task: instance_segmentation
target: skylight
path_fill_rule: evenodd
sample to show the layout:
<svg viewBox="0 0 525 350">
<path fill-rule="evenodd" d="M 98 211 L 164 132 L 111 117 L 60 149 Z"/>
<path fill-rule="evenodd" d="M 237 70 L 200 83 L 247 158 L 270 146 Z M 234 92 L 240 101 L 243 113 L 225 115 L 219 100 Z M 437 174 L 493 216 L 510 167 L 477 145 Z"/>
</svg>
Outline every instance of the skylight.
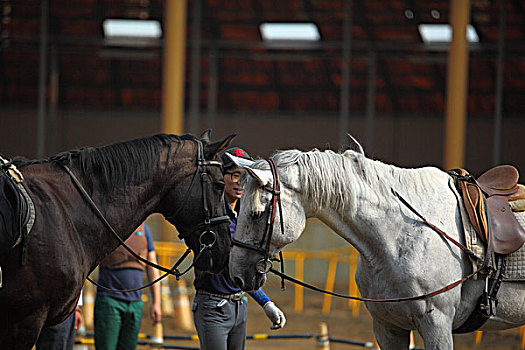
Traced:
<svg viewBox="0 0 525 350">
<path fill-rule="evenodd" d="M 260 26 L 260 31 L 264 41 L 320 41 L 320 34 L 316 24 L 312 23 L 262 23 Z"/>
<path fill-rule="evenodd" d="M 106 38 L 132 38 L 130 37 L 139 38 L 160 38 L 162 34 L 160 23 L 155 20 L 141 20 L 119 19 L 106 19 L 103 23 L 104 34 Z"/>
<path fill-rule="evenodd" d="M 452 41 L 452 30 L 450 24 L 420 24 L 418 27 L 420 34 L 422 38 L 425 43 L 444 43 Z M 476 31 L 472 25 L 468 24 L 466 30 L 467 41 L 471 43 L 475 43 L 479 42 L 479 37 Z"/>
</svg>

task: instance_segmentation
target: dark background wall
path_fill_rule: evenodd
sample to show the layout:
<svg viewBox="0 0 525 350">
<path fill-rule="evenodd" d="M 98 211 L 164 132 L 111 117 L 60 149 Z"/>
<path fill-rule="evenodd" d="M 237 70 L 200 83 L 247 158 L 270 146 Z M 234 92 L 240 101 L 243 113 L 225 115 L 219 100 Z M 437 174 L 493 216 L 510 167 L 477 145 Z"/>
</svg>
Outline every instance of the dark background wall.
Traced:
<svg viewBox="0 0 525 350">
<path fill-rule="evenodd" d="M 340 150 L 338 139 L 338 116 L 333 115 L 321 116 L 259 115 L 238 113 L 230 115 L 217 116 L 212 133 L 215 140 L 233 133 L 238 134 L 233 143 L 244 147 L 257 157 L 267 157 L 280 149 L 296 148 L 305 151 L 314 148 Z M 366 149 L 365 126 L 365 117 L 351 117 L 348 131 L 361 142 L 368 156 L 372 158 L 403 167 L 416 167 L 430 165 L 442 168 L 443 131 L 444 118 L 436 116 L 432 117 L 412 116 L 378 117 L 375 124 L 375 140 L 373 149 Z M 59 111 L 57 133 L 47 133 L 47 144 L 54 138 L 57 152 L 87 146 L 100 146 L 124 140 L 147 136 L 161 132 L 161 117 L 159 112 L 149 110 L 75 110 Z M 11 108 L 0 108 L 0 153 L 9 156 L 21 155 L 30 158 L 36 158 L 36 110 L 25 107 Z M 493 119 L 489 118 L 469 119 L 466 140 L 466 159 L 467 169 L 473 174 L 478 175 L 492 166 Z M 501 164 L 514 164 L 525 175 L 525 158 L 522 154 L 523 132 L 525 128 L 525 118 L 505 118 L 502 128 L 502 151 Z M 206 123 L 202 121 L 201 132 L 207 128 Z"/>
</svg>

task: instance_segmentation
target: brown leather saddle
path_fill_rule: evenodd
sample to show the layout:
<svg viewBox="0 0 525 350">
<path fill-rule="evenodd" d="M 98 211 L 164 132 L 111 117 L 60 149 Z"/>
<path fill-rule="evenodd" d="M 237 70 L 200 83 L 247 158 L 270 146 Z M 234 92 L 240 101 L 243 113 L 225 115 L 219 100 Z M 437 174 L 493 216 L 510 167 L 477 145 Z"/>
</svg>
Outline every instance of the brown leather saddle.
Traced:
<svg viewBox="0 0 525 350">
<path fill-rule="evenodd" d="M 488 250 L 500 254 L 509 254 L 519 249 L 525 243 L 525 231 L 521 226 L 512 212 L 509 202 L 525 198 L 525 190 L 518 183 L 519 173 L 515 167 L 508 165 L 502 165 L 490 169 L 476 179 L 463 169 L 454 169 L 448 172 L 456 177 L 466 211 L 475 230 L 482 241 L 487 244 Z"/>
</svg>

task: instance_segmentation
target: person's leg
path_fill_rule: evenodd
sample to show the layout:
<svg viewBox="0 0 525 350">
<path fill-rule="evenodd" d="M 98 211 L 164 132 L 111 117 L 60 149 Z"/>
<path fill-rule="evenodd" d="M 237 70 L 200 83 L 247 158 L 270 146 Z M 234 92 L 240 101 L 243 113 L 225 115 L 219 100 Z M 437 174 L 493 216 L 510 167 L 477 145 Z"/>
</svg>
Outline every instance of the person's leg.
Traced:
<svg viewBox="0 0 525 350">
<path fill-rule="evenodd" d="M 245 348 L 246 336 L 246 329 L 247 315 L 248 301 L 245 297 L 241 301 L 237 301 L 229 302 L 234 305 L 235 315 L 235 325 L 231 330 L 228 339 L 228 350 L 241 350 Z"/>
<path fill-rule="evenodd" d="M 224 299 L 208 295 L 196 294 L 192 308 L 194 316 L 194 321 L 198 334 L 201 350 L 227 350 L 228 335 L 235 322 L 235 312 L 231 302 Z"/>
<path fill-rule="evenodd" d="M 124 302 L 121 302 L 113 298 L 106 296 L 97 296 L 95 300 L 94 313 L 94 332 L 95 346 L 97 350 L 116 350 L 122 321 L 122 314 L 125 310 L 126 306 Z"/>
<path fill-rule="evenodd" d="M 75 337 L 75 332 L 74 328 L 75 320 L 75 312 L 73 312 L 68 318 L 61 323 L 54 327 L 49 327 L 43 328 L 36 344 L 36 350 L 72 350 L 74 345 Z"/>
<path fill-rule="evenodd" d="M 140 329 L 144 303 L 141 301 L 134 302 L 129 302 L 127 306 L 127 310 L 124 316 L 121 329 L 120 331 L 117 349 L 122 350 L 126 350 L 133 349 L 137 348 L 138 336 Z"/>
</svg>

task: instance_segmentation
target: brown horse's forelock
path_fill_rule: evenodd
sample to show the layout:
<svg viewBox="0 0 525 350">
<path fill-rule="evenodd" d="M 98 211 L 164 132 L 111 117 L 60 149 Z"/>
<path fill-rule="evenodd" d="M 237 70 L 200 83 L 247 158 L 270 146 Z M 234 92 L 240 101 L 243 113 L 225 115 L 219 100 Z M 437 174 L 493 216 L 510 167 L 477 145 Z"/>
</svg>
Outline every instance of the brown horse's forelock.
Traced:
<svg viewBox="0 0 525 350">
<path fill-rule="evenodd" d="M 165 145 L 169 147 L 167 157 L 169 158 L 173 152 L 175 155 L 186 140 L 197 140 L 193 135 L 180 135 L 158 134 L 153 136 L 115 143 L 111 145 L 100 147 L 88 147 L 60 153 L 45 160 L 28 161 L 21 158 L 14 159 L 16 165 L 21 168 L 29 165 L 50 162 L 59 162 L 78 170 L 87 189 L 92 192 L 95 183 L 105 191 L 109 191 L 120 187 L 125 184 L 139 184 L 148 179 L 159 165 L 161 150 Z M 177 142 L 177 148 L 173 151 L 171 147 L 173 142 Z"/>
</svg>

